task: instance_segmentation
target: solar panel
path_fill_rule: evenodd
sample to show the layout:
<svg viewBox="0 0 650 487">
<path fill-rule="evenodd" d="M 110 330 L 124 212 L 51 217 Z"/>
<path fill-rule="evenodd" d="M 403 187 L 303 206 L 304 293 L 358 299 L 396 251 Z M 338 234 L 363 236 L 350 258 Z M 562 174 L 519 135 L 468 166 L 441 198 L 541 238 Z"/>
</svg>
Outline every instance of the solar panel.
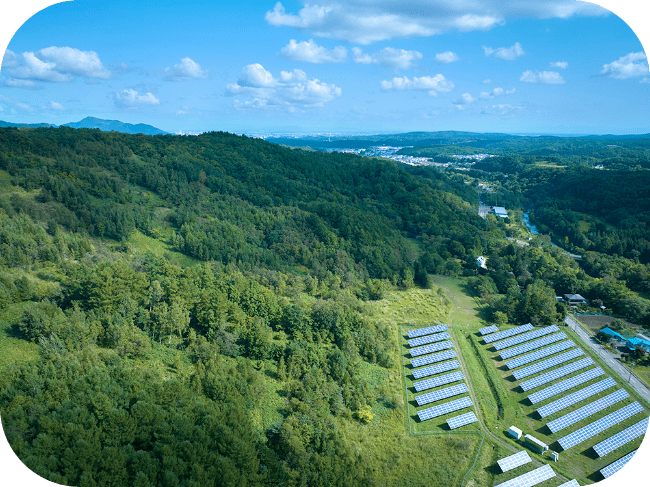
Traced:
<svg viewBox="0 0 650 487">
<path fill-rule="evenodd" d="M 637 450 L 634 450 L 626 455 L 600 470 L 601 474 L 606 478 L 610 477 L 616 473 L 627 464 L 632 457 L 633 457 Z"/>
<path fill-rule="evenodd" d="M 418 356 L 451 348 L 453 348 L 453 343 L 448 340 L 438 343 L 434 343 L 411 349 L 410 353 L 412 357 Z M 449 336 L 445 337 L 449 339 Z"/>
<path fill-rule="evenodd" d="M 457 357 L 456 352 L 452 349 L 443 352 L 416 358 L 411 360 L 412 367 L 418 367 L 445 360 Z"/>
<path fill-rule="evenodd" d="M 612 393 L 595 401 L 550 422 L 547 425 L 552 432 L 555 433 L 602 410 L 627 398 L 629 395 L 624 389 L 620 389 Z"/>
<path fill-rule="evenodd" d="M 520 386 L 522 390 L 527 391 L 547 383 L 571 373 L 589 366 L 594 363 L 590 356 L 583 359 L 569 364 L 536 377 L 527 381 L 522 382 Z"/>
<path fill-rule="evenodd" d="M 425 409 L 417 412 L 420 421 L 424 421 L 436 417 L 452 412 L 468 407 L 474 406 L 469 396 L 464 397 L 442 404 Z"/>
<path fill-rule="evenodd" d="M 533 405 L 555 395 L 575 387 L 581 384 L 589 381 L 599 376 L 604 374 L 603 370 L 599 367 L 597 367 L 553 385 L 530 395 L 528 398 Z"/>
<path fill-rule="evenodd" d="M 473 423 L 478 421 L 474 413 L 475 412 L 469 412 L 453 418 L 447 419 L 447 423 L 450 429 L 455 429 L 462 426 Z"/>
<path fill-rule="evenodd" d="M 436 342 L 447 339 L 451 339 L 449 333 L 445 331 L 440 333 L 429 335 L 424 336 L 408 340 L 409 347 L 412 347 Z"/>
<path fill-rule="evenodd" d="M 407 335 L 409 338 L 413 338 L 434 333 L 442 332 L 447 330 L 449 328 L 444 324 L 442 325 L 437 325 L 425 328 L 423 328 L 407 331 Z"/>
<path fill-rule="evenodd" d="M 457 371 L 452 373 L 414 383 L 413 385 L 418 392 L 428 389 L 455 382 L 460 380 L 464 380 L 464 376 L 461 371 Z"/>
<path fill-rule="evenodd" d="M 501 351 L 498 355 L 504 360 L 505 360 L 521 354 L 559 341 L 567 338 L 566 333 L 562 332 L 556 334 L 544 337 L 540 339 L 517 346 L 507 350 Z"/>
<path fill-rule="evenodd" d="M 559 487 L 580 487 L 579 483 L 574 479 L 560 485 Z"/>
<path fill-rule="evenodd" d="M 419 407 L 421 406 L 444 399 L 458 395 L 469 391 L 465 383 L 459 384 L 442 389 L 434 391 L 415 397 Z"/>
<path fill-rule="evenodd" d="M 518 380 L 519 380 L 552 367 L 584 355 L 584 350 L 577 348 L 563 354 L 551 358 L 530 366 L 513 372 L 513 376 Z"/>
<path fill-rule="evenodd" d="M 526 354 L 506 362 L 506 364 L 510 370 L 517 368 L 535 361 L 563 351 L 575 346 L 572 340 L 567 340 L 566 342 L 558 343 L 549 347 Z"/>
<path fill-rule="evenodd" d="M 611 427 L 636 414 L 643 411 L 643 407 L 638 402 L 634 402 L 620 409 L 558 440 L 558 442 L 564 450 L 566 450 Z"/>
<path fill-rule="evenodd" d="M 479 332 L 480 332 L 482 336 L 488 334 L 498 331 L 498 327 L 495 325 L 490 325 L 492 326 L 485 327 L 480 329 Z"/>
<path fill-rule="evenodd" d="M 412 373 L 414 378 L 417 379 L 428 376 L 444 372 L 458 368 L 460 368 L 460 365 L 458 361 L 454 360 L 455 361 L 446 362 L 439 364 L 434 365 L 423 369 L 415 370 Z"/>
<path fill-rule="evenodd" d="M 556 475 L 551 466 L 547 464 L 534 470 L 526 473 L 520 476 L 497 485 L 496 487 L 530 487 L 554 477 Z"/>
<path fill-rule="evenodd" d="M 501 341 L 494 343 L 495 350 L 500 350 L 512 347 L 513 346 L 537 338 L 559 331 L 557 325 L 550 326 L 539 329 Z"/>
<path fill-rule="evenodd" d="M 646 418 L 618 433 L 592 447 L 599 457 L 602 457 L 640 436 L 644 435 L 648 426 L 649 418 Z"/>
<path fill-rule="evenodd" d="M 495 341 L 510 337 L 527 331 L 533 330 L 534 328 L 529 322 L 528 324 L 522 325 L 506 330 L 484 337 L 483 338 L 485 343 L 491 343 Z"/>
<path fill-rule="evenodd" d="M 524 450 L 517 453 L 504 458 L 497 461 L 503 473 L 515 468 L 519 466 L 523 465 L 532 461 L 527 451 Z"/>
<path fill-rule="evenodd" d="M 615 381 L 609 377 L 599 382 L 591 385 L 537 409 L 537 411 L 540 415 L 543 418 L 561 410 L 583 400 L 610 388 L 616 385 Z"/>
</svg>

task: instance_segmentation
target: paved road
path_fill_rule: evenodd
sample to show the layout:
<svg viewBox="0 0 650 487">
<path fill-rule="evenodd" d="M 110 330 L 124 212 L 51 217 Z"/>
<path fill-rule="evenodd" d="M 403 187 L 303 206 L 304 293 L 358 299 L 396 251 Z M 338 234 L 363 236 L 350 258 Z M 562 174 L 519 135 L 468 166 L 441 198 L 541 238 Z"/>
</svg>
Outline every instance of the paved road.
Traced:
<svg viewBox="0 0 650 487">
<path fill-rule="evenodd" d="M 567 315 L 564 322 L 581 338 L 584 343 L 588 345 L 600 356 L 602 360 L 616 372 L 617 372 L 621 379 L 629 383 L 635 389 L 637 393 L 650 403 L 650 389 L 640 380 L 634 375 L 630 373 L 630 370 L 617 359 L 612 353 L 607 350 L 598 342 L 571 316 Z"/>
</svg>

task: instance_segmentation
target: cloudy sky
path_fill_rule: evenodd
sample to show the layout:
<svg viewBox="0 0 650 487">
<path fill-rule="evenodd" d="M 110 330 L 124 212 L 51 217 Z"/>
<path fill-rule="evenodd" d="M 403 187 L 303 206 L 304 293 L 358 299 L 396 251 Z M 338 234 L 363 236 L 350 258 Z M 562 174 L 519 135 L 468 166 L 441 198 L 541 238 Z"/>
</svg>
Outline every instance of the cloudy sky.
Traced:
<svg viewBox="0 0 650 487">
<path fill-rule="evenodd" d="M 519 133 L 587 134 L 650 133 L 650 78 L 647 59 L 638 37 L 621 19 L 596 5 L 568 0 L 294 0 L 190 1 L 77 0 L 49 7 L 32 17 L 16 32 L 4 54 L 0 76 L 0 121 L 65 123 L 91 116 L 134 123 L 148 123 L 169 132 L 219 130 L 241 133 L 364 133 L 448 130 Z"/>
</svg>

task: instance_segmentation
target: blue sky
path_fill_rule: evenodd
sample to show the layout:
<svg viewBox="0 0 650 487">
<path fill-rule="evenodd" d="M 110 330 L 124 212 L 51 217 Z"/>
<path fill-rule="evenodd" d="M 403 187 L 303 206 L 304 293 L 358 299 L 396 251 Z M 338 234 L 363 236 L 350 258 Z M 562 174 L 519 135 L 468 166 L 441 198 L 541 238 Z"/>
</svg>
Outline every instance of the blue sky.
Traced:
<svg viewBox="0 0 650 487">
<path fill-rule="evenodd" d="M 596 5 L 568 0 L 380 0 L 246 1 L 173 1 L 77 0 L 48 7 L 28 20 L 11 39 L 0 70 L 0 119 L 13 122 L 68 123 L 89 116 L 152 125 L 171 132 L 228 131 L 238 133 L 389 133 L 411 131 L 460 130 L 483 132 L 593 134 L 650 133 L 650 78 L 647 60 L 638 37 L 621 19 Z"/>
</svg>

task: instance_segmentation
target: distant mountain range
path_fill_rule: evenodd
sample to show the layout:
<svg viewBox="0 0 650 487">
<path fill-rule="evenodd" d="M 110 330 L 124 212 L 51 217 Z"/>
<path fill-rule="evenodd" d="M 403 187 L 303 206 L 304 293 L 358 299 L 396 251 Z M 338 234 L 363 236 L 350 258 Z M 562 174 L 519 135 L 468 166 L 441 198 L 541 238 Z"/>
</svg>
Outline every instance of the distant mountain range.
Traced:
<svg viewBox="0 0 650 487">
<path fill-rule="evenodd" d="M 73 122 L 61 125 L 73 128 L 87 128 L 92 129 L 97 128 L 103 131 L 115 131 L 124 133 L 135 134 L 155 135 L 162 134 L 169 134 L 169 133 L 147 124 L 132 124 L 123 122 L 116 120 L 106 120 L 93 117 L 87 117 L 78 122 Z M 42 123 L 33 124 L 15 123 L 0 121 L 0 127 L 57 127 L 57 125 Z"/>
</svg>

